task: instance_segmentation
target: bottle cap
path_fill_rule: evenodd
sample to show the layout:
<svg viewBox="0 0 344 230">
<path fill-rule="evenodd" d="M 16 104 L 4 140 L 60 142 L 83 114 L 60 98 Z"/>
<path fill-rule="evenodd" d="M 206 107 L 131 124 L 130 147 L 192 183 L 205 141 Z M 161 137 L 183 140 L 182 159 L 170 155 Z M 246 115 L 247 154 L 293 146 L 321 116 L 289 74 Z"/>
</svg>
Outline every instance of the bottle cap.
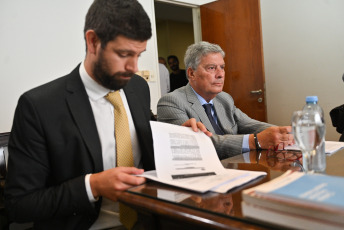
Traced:
<svg viewBox="0 0 344 230">
<path fill-rule="evenodd" d="M 318 102 L 318 97 L 316 96 L 307 96 L 306 99 L 306 103 L 314 102 L 312 103 L 317 102 Z"/>
</svg>

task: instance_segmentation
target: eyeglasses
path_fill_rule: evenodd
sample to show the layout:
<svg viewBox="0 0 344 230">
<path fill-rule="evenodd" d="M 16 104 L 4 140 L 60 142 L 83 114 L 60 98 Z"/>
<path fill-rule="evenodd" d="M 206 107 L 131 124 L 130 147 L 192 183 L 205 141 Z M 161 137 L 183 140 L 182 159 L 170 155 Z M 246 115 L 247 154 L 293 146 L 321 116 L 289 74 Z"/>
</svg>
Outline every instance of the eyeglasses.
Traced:
<svg viewBox="0 0 344 230">
<path fill-rule="evenodd" d="M 279 162 L 292 161 L 290 162 L 299 161 L 302 157 L 302 153 L 298 151 L 294 151 L 286 150 L 284 149 L 284 145 L 282 142 L 282 148 L 280 148 L 280 145 L 274 146 L 270 146 L 267 153 L 267 158 L 276 160 Z"/>
</svg>

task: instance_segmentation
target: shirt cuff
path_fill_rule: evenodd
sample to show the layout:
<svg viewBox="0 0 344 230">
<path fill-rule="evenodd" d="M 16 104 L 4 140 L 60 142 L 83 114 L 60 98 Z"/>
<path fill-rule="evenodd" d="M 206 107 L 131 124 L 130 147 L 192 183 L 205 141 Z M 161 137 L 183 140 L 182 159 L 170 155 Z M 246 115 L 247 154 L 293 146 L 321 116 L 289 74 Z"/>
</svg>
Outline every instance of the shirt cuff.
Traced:
<svg viewBox="0 0 344 230">
<path fill-rule="evenodd" d="M 250 152 L 246 152 L 242 154 L 244 159 L 244 162 L 247 163 L 251 163 L 250 156 Z"/>
<path fill-rule="evenodd" d="M 99 198 L 95 199 L 92 193 L 92 192 L 90 184 L 90 178 L 91 174 L 87 174 L 85 177 L 85 184 L 88 197 L 90 202 L 94 202 L 98 201 Z"/>
<path fill-rule="evenodd" d="M 249 134 L 245 134 L 243 138 L 242 149 L 243 154 L 244 152 L 248 152 L 250 151 L 249 144 Z"/>
</svg>

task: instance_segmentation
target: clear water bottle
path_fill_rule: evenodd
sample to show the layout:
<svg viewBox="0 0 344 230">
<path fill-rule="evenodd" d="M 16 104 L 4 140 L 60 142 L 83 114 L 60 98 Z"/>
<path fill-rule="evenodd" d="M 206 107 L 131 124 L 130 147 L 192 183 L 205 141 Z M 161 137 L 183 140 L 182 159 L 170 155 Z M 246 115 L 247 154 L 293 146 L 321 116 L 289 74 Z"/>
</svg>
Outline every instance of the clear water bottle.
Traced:
<svg viewBox="0 0 344 230">
<path fill-rule="evenodd" d="M 314 172 L 320 173 L 324 173 L 326 168 L 326 163 L 325 142 L 325 136 L 324 134 L 324 138 L 322 140 L 315 153 L 313 163 Z M 315 112 L 319 113 L 322 120 L 323 124 L 325 124 L 324 120 L 324 114 L 323 109 L 319 106 L 318 101 L 318 97 L 316 96 L 307 96 L 306 99 L 306 104 L 303 109 L 303 111 Z M 325 125 L 324 125 L 322 129 L 320 130 L 325 134 L 326 130 Z"/>
</svg>

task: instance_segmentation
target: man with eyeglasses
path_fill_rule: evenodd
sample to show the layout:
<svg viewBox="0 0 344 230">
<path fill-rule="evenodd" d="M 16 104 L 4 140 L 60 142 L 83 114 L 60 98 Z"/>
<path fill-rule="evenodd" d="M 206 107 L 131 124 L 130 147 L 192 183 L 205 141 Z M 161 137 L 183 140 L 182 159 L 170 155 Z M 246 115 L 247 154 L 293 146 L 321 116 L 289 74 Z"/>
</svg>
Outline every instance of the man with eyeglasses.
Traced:
<svg viewBox="0 0 344 230">
<path fill-rule="evenodd" d="M 192 117 L 201 122 L 215 135 L 211 137 L 220 159 L 222 159 L 255 149 L 266 149 L 270 146 L 275 146 L 281 143 L 285 145 L 290 145 L 294 142 L 290 126 L 279 127 L 252 119 L 235 106 L 233 99 L 229 94 L 222 91 L 225 77 L 225 65 L 224 58 L 225 54 L 219 45 L 203 41 L 189 46 L 186 52 L 184 59 L 186 69 L 189 82 L 187 85 L 176 90 L 172 93 L 166 95 L 159 100 L 157 111 L 157 117 L 159 121 L 175 124 L 181 124 Z"/>
</svg>

